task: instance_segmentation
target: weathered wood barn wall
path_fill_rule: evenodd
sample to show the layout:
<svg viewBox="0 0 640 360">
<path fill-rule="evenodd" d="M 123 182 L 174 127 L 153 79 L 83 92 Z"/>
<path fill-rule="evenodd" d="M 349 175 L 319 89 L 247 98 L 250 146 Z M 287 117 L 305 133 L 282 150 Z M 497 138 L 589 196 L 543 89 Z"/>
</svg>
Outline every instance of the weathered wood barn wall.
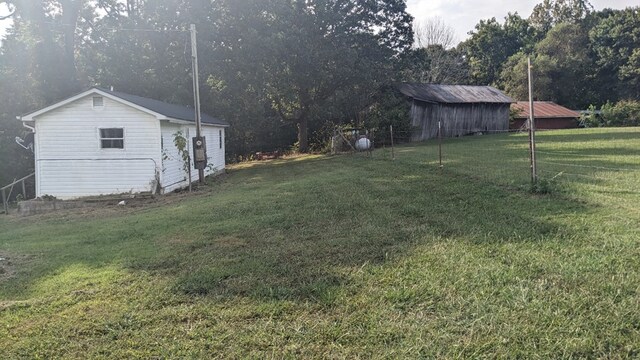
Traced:
<svg viewBox="0 0 640 360">
<path fill-rule="evenodd" d="M 495 88 L 487 86 L 448 85 L 426 84 L 412 84 L 406 83 L 399 86 L 400 92 L 411 100 L 411 125 L 415 129 L 412 135 L 412 141 L 422 141 L 438 137 L 438 128 L 441 123 L 443 137 L 456 137 L 480 132 L 505 131 L 509 129 L 509 115 L 510 105 L 514 101 Z"/>
</svg>

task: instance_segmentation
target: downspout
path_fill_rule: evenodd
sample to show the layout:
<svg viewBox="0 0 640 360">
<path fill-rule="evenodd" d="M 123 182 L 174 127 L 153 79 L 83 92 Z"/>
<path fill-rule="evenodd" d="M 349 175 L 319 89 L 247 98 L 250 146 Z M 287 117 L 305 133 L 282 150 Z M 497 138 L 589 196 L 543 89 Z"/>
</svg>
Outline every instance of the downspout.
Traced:
<svg viewBox="0 0 640 360">
<path fill-rule="evenodd" d="M 24 127 L 30 130 L 31 130 L 32 133 L 35 133 L 35 128 L 29 125 L 25 122 L 23 121 L 21 116 L 17 116 L 16 119 L 21 121 L 23 126 Z"/>
</svg>

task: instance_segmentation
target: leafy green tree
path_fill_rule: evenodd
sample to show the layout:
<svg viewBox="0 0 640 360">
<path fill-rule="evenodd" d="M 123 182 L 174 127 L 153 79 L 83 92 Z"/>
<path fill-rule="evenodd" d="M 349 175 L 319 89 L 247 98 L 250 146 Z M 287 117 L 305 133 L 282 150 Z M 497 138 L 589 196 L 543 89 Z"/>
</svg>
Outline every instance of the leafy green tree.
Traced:
<svg viewBox="0 0 640 360">
<path fill-rule="evenodd" d="M 534 90 L 534 97 L 539 100 L 553 101 L 572 108 L 585 108 L 594 101 L 592 70 L 594 66 L 588 47 L 588 37 L 587 32 L 581 25 L 564 23 L 556 26 L 548 33 L 546 37 L 535 46 L 533 58 Z M 527 57 L 523 51 L 509 59 L 502 70 L 501 83 L 509 95 L 523 101 L 528 98 L 527 77 Z"/>
<path fill-rule="evenodd" d="M 348 95 L 355 97 L 374 89 L 389 79 L 392 58 L 409 50 L 412 42 L 411 18 L 406 12 L 404 1 L 386 0 L 347 2 L 334 0 L 300 1 L 279 0 L 261 1 L 226 2 L 226 13 L 221 28 L 236 29 L 241 31 L 227 34 L 220 39 L 220 51 L 227 55 L 220 60 L 226 70 L 218 72 L 222 91 L 232 84 L 243 84 L 243 88 L 265 103 L 283 122 L 296 125 L 298 134 L 298 144 L 300 152 L 308 152 L 309 124 L 324 121 L 337 104 L 343 104 L 338 98 Z M 350 106 L 362 105 L 359 101 L 347 102 Z"/>
<path fill-rule="evenodd" d="M 503 69 L 501 76 L 501 82 L 506 93 L 511 97 L 520 101 L 524 101 L 529 99 L 528 86 L 528 55 L 523 52 L 519 52 L 508 59 Z M 535 100 L 550 101 L 556 101 L 554 91 L 554 78 L 556 74 L 556 63 L 553 59 L 546 55 L 538 55 L 532 58 L 533 96 Z"/>
<path fill-rule="evenodd" d="M 589 35 L 593 50 L 596 55 L 596 63 L 600 68 L 600 75 L 611 83 L 617 84 L 615 90 L 619 99 L 629 98 L 640 99 L 640 6 L 619 11 L 613 11 L 590 31 Z"/>
<path fill-rule="evenodd" d="M 556 25 L 563 23 L 577 24 L 593 12 L 593 7 L 588 0 L 544 0 L 543 2 L 535 6 L 533 11 L 529 19 L 530 23 L 539 31 L 544 35 Z"/>
<path fill-rule="evenodd" d="M 520 51 L 526 51 L 532 48 L 538 35 L 528 22 L 516 13 L 507 15 L 504 23 L 500 24 L 495 18 L 488 20 L 481 20 L 470 34 L 470 38 L 458 46 L 465 54 L 470 67 L 471 77 L 474 83 L 480 85 L 496 84 L 499 78 L 502 67 L 509 57 Z"/>
</svg>

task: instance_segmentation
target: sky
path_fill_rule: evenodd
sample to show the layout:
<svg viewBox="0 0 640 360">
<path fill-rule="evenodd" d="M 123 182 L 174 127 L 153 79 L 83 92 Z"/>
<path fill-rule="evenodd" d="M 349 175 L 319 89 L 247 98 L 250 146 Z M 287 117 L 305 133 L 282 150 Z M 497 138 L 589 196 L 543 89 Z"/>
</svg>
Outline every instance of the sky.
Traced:
<svg viewBox="0 0 640 360">
<path fill-rule="evenodd" d="M 510 12 L 516 12 L 524 18 L 529 17 L 535 5 L 542 2 L 541 0 L 423 0 L 407 0 L 408 12 L 419 22 L 425 21 L 430 18 L 439 17 L 456 31 L 456 43 L 468 39 L 468 32 L 473 30 L 475 26 L 480 20 L 494 17 L 501 21 Z M 622 9 L 626 7 L 640 5 L 640 0 L 590 0 L 596 10 L 601 10 L 605 8 Z"/>
<path fill-rule="evenodd" d="M 445 23 L 454 28 L 457 42 L 465 40 L 468 36 L 468 32 L 473 30 L 476 24 L 482 19 L 488 19 L 494 17 L 501 20 L 510 12 L 517 12 L 523 17 L 528 17 L 536 4 L 543 0 L 418 0 L 407 0 L 408 12 L 415 17 L 417 21 L 425 21 L 430 18 L 437 17 L 441 18 Z M 590 0 L 597 11 L 606 8 L 622 9 L 626 7 L 639 5 L 639 0 Z M 10 25 L 10 21 L 0 21 L 0 37 L 4 36 L 6 28 Z M 0 12 L 4 13 L 4 9 L 0 6 Z"/>
</svg>

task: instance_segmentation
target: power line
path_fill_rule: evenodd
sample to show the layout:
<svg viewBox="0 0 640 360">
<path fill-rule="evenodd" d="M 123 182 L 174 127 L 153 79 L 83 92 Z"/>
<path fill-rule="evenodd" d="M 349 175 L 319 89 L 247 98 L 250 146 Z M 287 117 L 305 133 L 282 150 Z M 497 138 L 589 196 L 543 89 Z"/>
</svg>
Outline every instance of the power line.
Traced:
<svg viewBox="0 0 640 360">
<path fill-rule="evenodd" d="M 120 28 L 106 27 L 100 26 L 96 28 L 99 30 L 118 31 L 141 32 L 169 33 L 173 32 L 180 33 L 186 33 L 191 31 L 188 29 L 154 29 L 132 28 Z M 45 25 L 43 24 L 64 27 L 71 27 L 76 28 L 79 26 L 76 24 L 67 24 L 45 21 L 25 21 L 28 23 L 38 24 Z M 90 25 L 94 25 L 90 23 Z"/>
</svg>

